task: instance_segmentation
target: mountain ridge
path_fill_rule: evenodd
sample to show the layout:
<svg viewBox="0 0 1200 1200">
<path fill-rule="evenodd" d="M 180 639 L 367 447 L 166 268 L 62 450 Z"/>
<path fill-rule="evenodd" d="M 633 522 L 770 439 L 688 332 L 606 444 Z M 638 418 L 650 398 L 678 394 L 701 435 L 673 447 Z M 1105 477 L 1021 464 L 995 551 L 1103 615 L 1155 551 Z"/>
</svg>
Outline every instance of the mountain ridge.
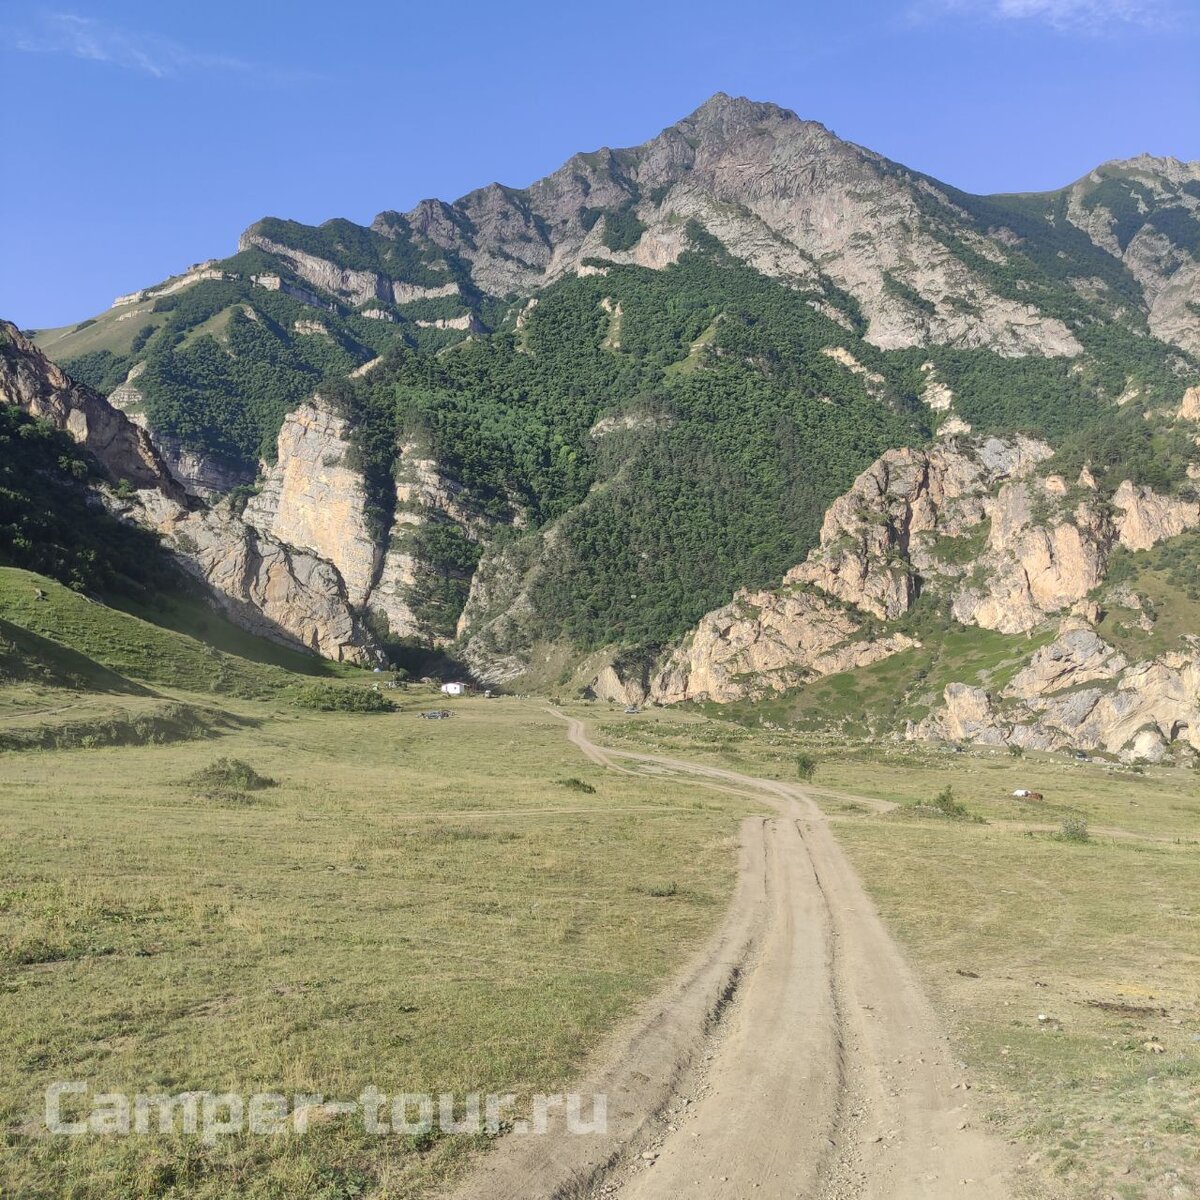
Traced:
<svg viewBox="0 0 1200 1200">
<path fill-rule="evenodd" d="M 148 432 L 202 520 L 143 509 L 177 549 L 200 528 L 210 582 L 222 546 L 274 545 L 304 569 L 326 608 L 320 638 L 340 656 L 440 647 L 460 655 L 481 680 L 554 679 L 612 694 L 691 700 L 713 689 L 650 683 L 652 675 L 702 678 L 714 664 L 669 665 L 707 622 L 738 621 L 738 597 L 780 595 L 792 629 L 732 693 L 758 696 L 757 671 L 810 688 L 815 654 L 823 676 L 918 650 L 922 593 L 943 595 L 943 620 L 973 639 L 1019 591 L 1030 634 L 1065 619 L 1047 584 L 1020 591 L 1019 572 L 1067 572 L 1072 605 L 1089 600 L 1121 539 L 1107 511 L 1124 503 L 1161 530 L 1146 545 L 1188 535 L 1192 501 L 1200 466 L 1191 414 L 1200 391 L 1200 166 L 1144 156 L 1102 166 L 1057 192 L 979 198 L 886 159 L 776 105 L 718 95 L 640 146 L 580 153 L 524 190 L 495 185 L 377 216 L 369 228 L 339 218 L 314 227 L 267 217 L 251 226 L 233 258 L 207 262 L 65 334 L 37 338 Z M 1046 447 L 1010 545 L 987 547 L 989 513 L 1017 514 L 985 489 L 972 502 L 985 577 L 968 597 L 944 569 L 839 517 L 843 549 L 825 544 L 828 521 L 853 498 L 878 521 L 904 524 L 882 492 L 854 490 L 894 460 L 975 437 Z M 1071 516 L 1041 481 L 1052 476 L 1082 505 L 1081 479 L 1093 480 L 1097 516 Z M 876 613 L 854 577 L 907 597 Z M 286 627 L 306 645 L 309 601 L 284 607 Z M 945 729 L 926 708 L 912 727 Z M 726 655 L 719 636 L 704 653 Z"/>
</svg>

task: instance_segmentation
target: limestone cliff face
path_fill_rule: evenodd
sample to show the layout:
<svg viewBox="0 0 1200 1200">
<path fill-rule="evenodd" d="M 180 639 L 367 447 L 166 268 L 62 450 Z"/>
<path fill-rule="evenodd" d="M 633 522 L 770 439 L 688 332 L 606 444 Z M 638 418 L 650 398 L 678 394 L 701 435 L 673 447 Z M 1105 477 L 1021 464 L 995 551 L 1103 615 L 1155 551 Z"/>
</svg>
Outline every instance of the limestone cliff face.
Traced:
<svg viewBox="0 0 1200 1200">
<path fill-rule="evenodd" d="M 114 483 L 124 480 L 139 488 L 155 488 L 179 500 L 183 494 L 149 436 L 119 413 L 100 396 L 76 382 L 43 355 L 13 324 L 0 320 L 0 403 L 14 405 L 67 431 L 98 459 Z"/>
<path fill-rule="evenodd" d="M 111 507 L 157 531 L 188 572 L 207 589 L 214 602 L 242 627 L 286 644 L 306 648 L 328 658 L 367 663 L 377 659 L 369 638 L 359 625 L 339 569 L 319 555 L 297 549 L 241 520 L 226 503 L 212 506 L 189 494 L 165 464 L 147 433 L 92 390 L 74 382 L 8 323 L 0 323 L 0 402 L 16 405 L 61 427 L 92 452 L 114 482 L 129 481 L 138 489 L 134 500 L 105 497 Z"/>
<path fill-rule="evenodd" d="M 1168 538 L 1200 525 L 1200 502 L 1180 498 L 1155 495 L 1149 488 L 1136 488 L 1130 481 L 1124 481 L 1113 496 L 1112 503 L 1117 512 L 1114 522 L 1121 545 L 1133 551 L 1148 549 Z"/>
<path fill-rule="evenodd" d="M 1022 438 L 1006 441 L 994 438 L 966 445 L 953 440 L 926 450 L 904 449 L 887 452 L 857 478 L 849 491 L 830 506 L 823 523 L 819 546 L 786 576 L 782 590 L 739 595 L 732 604 L 709 614 L 670 657 L 651 687 L 654 698 L 666 703 L 705 698 L 724 702 L 749 697 L 764 689 L 783 690 L 820 675 L 835 673 L 873 662 L 917 644 L 907 635 L 869 636 L 864 628 L 867 615 L 888 622 L 906 613 L 922 589 L 922 573 L 941 569 L 952 586 L 957 576 L 955 566 L 941 567 L 941 540 L 962 538 L 986 520 L 992 489 L 1000 480 L 1026 475 L 1051 452 L 1045 444 Z"/>
<path fill-rule="evenodd" d="M 664 704 L 699 699 L 727 702 L 793 688 L 822 675 L 854 669 L 917 645 L 910 635 L 871 624 L 898 620 L 924 592 L 941 598 L 959 622 L 1007 633 L 1029 633 L 1057 614 L 1092 611 L 1089 595 L 1103 582 L 1112 548 L 1145 549 L 1200 524 L 1200 504 L 1123 483 L 1106 505 L 1095 492 L 1095 482 L 1086 474 L 1073 491 L 1061 477 L 1038 472 L 1053 454 L 1046 444 L 1025 438 L 968 440 L 954 436 L 926 450 L 904 449 L 886 452 L 827 510 L 818 547 L 786 576 L 782 589 L 739 594 L 732 603 L 707 615 L 665 661 L 651 683 L 651 696 Z M 919 735 L 988 738 L 999 736 L 986 714 L 980 690 L 965 682 L 946 694 L 945 711 Z M 1106 745 L 1127 728 L 1102 704 L 1093 718 Z M 1034 694 L 1033 675 L 1021 673 L 1018 686 Z M 1048 671 L 1050 658 L 1042 657 L 1036 668 Z M 1076 663 L 1073 687 L 1085 668 Z"/>
<path fill-rule="evenodd" d="M 539 576 L 543 560 L 554 553 L 560 536 L 555 526 L 527 538 L 487 549 L 472 579 L 469 595 L 458 625 L 458 635 L 464 658 L 475 677 L 487 683 L 504 684 L 530 671 L 536 651 L 536 612 L 532 599 L 532 590 Z"/>
<path fill-rule="evenodd" d="M 493 296 L 528 291 L 579 269 L 590 256 L 660 268 L 686 250 L 685 223 L 695 218 L 736 255 L 765 273 L 813 286 L 824 275 L 856 298 L 870 323 L 869 340 L 886 349 L 933 343 L 990 347 L 1004 354 L 1075 355 L 1082 349 L 1065 325 L 1028 303 L 1003 297 L 948 249 L 935 224 L 959 219 L 952 200 L 929 181 L 898 171 L 882 157 L 838 139 L 824 127 L 776 106 L 717 94 L 693 114 L 632 150 L 575 155 L 553 174 L 521 191 L 492 184 L 451 204 L 426 200 L 405 217 L 405 226 L 422 241 L 467 263 L 476 286 Z M 635 245 L 615 251 L 604 244 L 604 223 L 588 215 L 600 211 L 633 211 L 644 227 Z M 1005 245 L 978 236 L 984 256 L 1005 262 Z M 393 214 L 382 214 L 372 228 L 390 237 L 397 227 Z"/>
<path fill-rule="evenodd" d="M 368 495 L 361 472 L 353 467 L 349 425 L 317 396 L 286 416 L 278 438 L 276 463 L 268 472 L 261 491 L 247 503 L 244 515 L 246 523 L 279 543 L 304 550 L 330 563 L 341 575 L 349 602 L 358 608 L 365 604 L 376 576 L 380 556 L 368 524 Z"/>
<path fill-rule="evenodd" d="M 495 521 L 480 514 L 465 489 L 441 470 L 440 466 L 417 442 L 407 442 L 398 447 L 395 475 L 394 520 L 383 551 L 381 564 L 368 600 L 370 609 L 386 618 L 390 633 L 396 637 L 428 638 L 431 633 L 417 611 L 423 573 L 427 568 L 417 553 L 417 538 L 422 528 L 429 525 L 453 526 L 469 541 L 481 541 L 497 525 Z"/>
<path fill-rule="evenodd" d="M 945 689 L 942 705 L 923 721 L 908 728 L 909 739 L 935 738 L 1047 750 L 1078 749 L 1113 753 L 1128 761 L 1161 761 L 1175 742 L 1200 751 L 1200 639 L 1188 638 L 1184 647 L 1133 665 L 1081 622 L 1067 621 L 1055 642 L 1035 652 L 1029 663 L 997 696 L 967 683 L 952 683 Z"/>
<path fill-rule="evenodd" d="M 874 638 L 862 636 L 862 618 L 827 596 L 798 590 L 776 592 L 739 593 L 732 603 L 707 615 L 652 681 L 651 696 L 662 704 L 690 700 L 710 700 L 723 703 L 787 690 L 815 678 L 865 666 L 917 644 L 913 638 L 900 633 Z"/>
<path fill-rule="evenodd" d="M 1155 336 L 1195 353 L 1200 351 L 1200 267 L 1195 238 L 1172 236 L 1180 228 L 1200 229 L 1200 162 L 1185 163 L 1173 158 L 1142 155 L 1132 159 L 1104 164 L 1066 190 L 1066 216 L 1099 246 L 1123 262 L 1141 286 L 1146 300 L 1149 329 Z"/>
<path fill-rule="evenodd" d="M 432 287 L 414 285 L 392 280 L 380 272 L 347 268 L 314 254 L 274 241 L 252 227 L 239 238 L 239 251 L 256 248 L 278 257 L 298 276 L 319 289 L 344 298 L 354 304 L 363 304 L 373 300 L 393 301 L 402 304 L 416 300 L 458 295 L 460 290 L 458 283 L 452 280 Z"/>
<path fill-rule="evenodd" d="M 823 523 L 819 548 L 802 564 L 788 573 L 784 582 L 805 582 L 885 621 L 906 613 L 918 593 L 917 571 L 937 569 L 937 539 L 962 537 L 987 517 L 991 503 L 990 491 L 999 480 L 1023 476 L 1052 453 L 1046 444 L 1023 438 L 1008 441 L 992 438 L 967 451 L 956 439 L 926 450 L 903 449 L 886 453 L 857 478 L 850 491 L 830 505 Z"/>
<path fill-rule="evenodd" d="M 336 566 L 317 555 L 285 544 L 245 523 L 230 510 L 228 504 L 188 509 L 152 491 L 143 496 L 139 516 L 158 532 L 190 574 L 207 586 L 216 605 L 242 627 L 255 634 L 307 649 L 325 658 L 367 665 L 380 661 L 368 635 L 361 626 Z"/>
</svg>

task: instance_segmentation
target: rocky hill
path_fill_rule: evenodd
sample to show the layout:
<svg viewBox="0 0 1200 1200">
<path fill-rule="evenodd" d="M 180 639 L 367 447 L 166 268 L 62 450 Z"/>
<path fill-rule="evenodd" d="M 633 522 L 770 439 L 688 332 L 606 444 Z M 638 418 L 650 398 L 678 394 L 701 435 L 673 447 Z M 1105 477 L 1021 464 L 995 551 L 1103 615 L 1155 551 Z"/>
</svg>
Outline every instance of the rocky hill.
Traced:
<svg viewBox="0 0 1200 1200">
<path fill-rule="evenodd" d="M 150 595 L 170 582 L 155 559 L 163 548 L 196 579 L 214 604 L 248 631 L 337 660 L 372 662 L 377 656 L 335 568 L 323 559 L 287 545 L 243 521 L 229 500 L 211 505 L 188 494 L 172 474 L 147 434 L 98 394 L 58 370 L 14 325 L 0 321 L 0 413 L 40 419 L 0 438 L 0 469 L 43 477 L 50 487 L 26 496 L 5 488 L 0 557 L 6 564 L 36 567 L 85 591 L 136 584 Z M 52 444 L 59 461 L 39 465 L 30 448 L 36 434 L 49 438 L 52 430 L 66 433 L 85 453 L 76 462 L 64 461 L 64 447 Z M 130 540 L 135 529 L 152 531 L 160 541 Z"/>
<path fill-rule="evenodd" d="M 799 689 L 823 677 L 847 674 L 893 656 L 906 656 L 910 673 L 904 702 L 893 712 L 892 731 L 903 727 L 906 736 L 1042 749 L 1098 750 L 1136 759 L 1161 760 L 1172 746 L 1200 750 L 1200 638 L 1193 633 L 1199 613 L 1194 585 L 1175 586 L 1162 632 L 1151 596 L 1130 587 L 1131 559 L 1166 543 L 1187 555 L 1200 549 L 1200 537 L 1186 535 L 1200 528 L 1200 503 L 1195 496 L 1163 496 L 1125 480 L 1106 498 L 1086 468 L 1075 481 L 1056 473 L 1052 448 L 1030 438 L 971 438 L 953 433 L 928 450 L 888 451 L 827 512 L 818 548 L 786 575 L 782 589 L 739 593 L 730 604 L 709 614 L 653 672 L 624 679 L 610 668 L 592 689 L 622 700 L 746 702 Z M 1023 635 L 1010 641 L 1003 659 L 981 672 L 961 663 L 963 675 L 931 693 L 921 651 L 955 626 Z M 1096 631 L 1105 621 L 1132 652 L 1121 652 Z M 1116 582 L 1109 577 L 1115 560 L 1124 566 Z"/>
<path fill-rule="evenodd" d="M 315 228 L 269 217 L 243 233 L 237 254 L 118 300 L 109 313 L 32 339 L 82 382 L 60 377 L 14 329 L 9 356 L 27 364 L 16 402 L 36 412 L 30 372 L 60 399 L 42 412 L 65 429 L 116 428 L 110 473 L 138 495 L 121 510 L 157 531 L 239 618 L 334 657 L 401 656 L 423 645 L 444 647 L 485 680 L 571 683 L 618 697 L 758 703 L 929 656 L 932 638 L 1019 639 L 1050 655 L 1055 633 L 1099 636 L 1112 694 L 1144 664 L 1186 677 L 1162 624 L 1112 645 L 1117 592 L 1151 622 L 1138 554 L 1188 554 L 1200 467 L 1200 165 L 1146 157 L 1105 165 L 1059 193 L 976 197 L 905 168 L 777 107 L 720 95 L 640 147 L 581 154 L 524 190 L 493 184 L 451 203 L 431 200 L 363 227 L 340 219 Z M 969 670 L 891 706 L 888 728 L 920 736 L 965 736 L 1129 751 L 1126 725 L 1093 712 L 1071 725 L 1030 682 L 1025 659 L 1001 689 Z M 128 454 L 154 454 L 154 480 L 130 472 Z M 1159 721 L 1162 746 L 1187 739 Z M 1189 603 L 1172 584 L 1171 613 Z"/>
</svg>

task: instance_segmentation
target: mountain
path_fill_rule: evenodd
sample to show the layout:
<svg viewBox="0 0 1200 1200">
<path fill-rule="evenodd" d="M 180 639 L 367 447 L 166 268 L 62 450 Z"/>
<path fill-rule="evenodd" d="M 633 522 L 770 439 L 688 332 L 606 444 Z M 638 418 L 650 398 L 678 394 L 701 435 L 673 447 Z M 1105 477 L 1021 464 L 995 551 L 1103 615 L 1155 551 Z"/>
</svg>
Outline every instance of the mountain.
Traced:
<svg viewBox="0 0 1200 1200">
<path fill-rule="evenodd" d="M 104 315 L 32 339 L 149 435 L 171 480 L 141 499 L 139 513 L 248 622 L 266 609 L 276 633 L 338 658 L 445 647 L 482 679 L 598 686 L 601 693 L 750 703 L 925 652 L 931 630 L 972 637 L 1039 637 L 1095 594 L 1135 547 L 1128 521 L 1157 530 L 1145 546 L 1190 537 L 1200 396 L 1200 165 L 1146 157 L 1105 165 L 1061 192 L 975 197 L 853 145 L 779 107 L 719 95 L 639 148 L 582 153 L 525 190 L 493 184 L 451 203 L 430 200 L 362 227 L 339 219 L 315 228 L 269 217 L 243 233 L 237 254 L 121 299 Z M 941 478 L 971 498 L 947 517 L 927 492 L 895 491 L 893 478 Z M 232 545 L 240 562 L 276 556 L 289 595 L 219 566 Z M 897 727 L 932 731 L 934 704 L 913 702 Z M 952 540 L 949 563 L 925 543 Z M 933 503 L 922 527 L 903 516 Z M 1097 628 L 1097 611 L 1072 616 Z"/>
</svg>

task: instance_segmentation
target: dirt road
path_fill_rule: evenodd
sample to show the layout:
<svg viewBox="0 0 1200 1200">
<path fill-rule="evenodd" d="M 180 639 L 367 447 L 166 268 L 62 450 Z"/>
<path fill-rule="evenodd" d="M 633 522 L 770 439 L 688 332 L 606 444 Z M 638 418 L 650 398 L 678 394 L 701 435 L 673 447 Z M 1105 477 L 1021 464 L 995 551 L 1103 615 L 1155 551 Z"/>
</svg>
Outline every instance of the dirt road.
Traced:
<svg viewBox="0 0 1200 1200">
<path fill-rule="evenodd" d="M 938 1020 L 812 800 L 799 787 L 671 758 L 596 746 L 581 722 L 566 717 L 568 738 L 592 761 L 618 771 L 685 773 L 700 785 L 752 795 L 775 813 L 743 823 L 740 872 L 735 897 L 722 929 L 686 969 L 615 1039 L 579 1091 L 608 1095 L 608 1131 L 605 1135 L 504 1138 L 457 1194 L 463 1200 L 501 1200 L 609 1196 L 638 1200 L 810 1198 L 814 1200 L 939 1200 L 943 1197 L 1007 1199 L 1008 1147 L 978 1126 L 963 1069 L 956 1067 Z"/>
</svg>

